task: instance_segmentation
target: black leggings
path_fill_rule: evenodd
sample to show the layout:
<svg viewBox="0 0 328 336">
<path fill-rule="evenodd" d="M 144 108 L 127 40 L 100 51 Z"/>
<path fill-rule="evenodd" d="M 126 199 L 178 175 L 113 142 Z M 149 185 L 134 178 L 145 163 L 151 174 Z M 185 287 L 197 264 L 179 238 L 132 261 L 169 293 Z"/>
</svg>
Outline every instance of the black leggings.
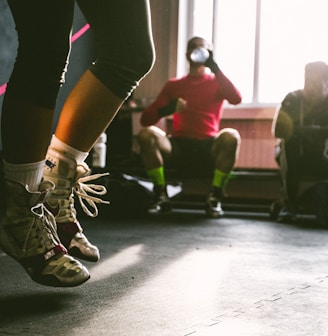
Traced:
<svg viewBox="0 0 328 336">
<path fill-rule="evenodd" d="M 71 46 L 70 42 L 75 0 L 7 0 L 15 22 L 19 44 L 17 58 L 7 88 L 7 94 L 12 95 L 21 100 L 46 108 L 54 108 L 59 88 L 63 84 Z M 90 71 L 116 95 L 123 99 L 127 98 L 151 68 L 154 60 L 154 53 L 150 22 L 149 5 L 148 0 L 76 0 L 79 6 L 94 33 L 97 58 L 90 66 Z"/>
<path fill-rule="evenodd" d="M 280 167 L 286 188 L 285 192 L 286 192 L 289 200 L 295 203 L 297 198 L 300 186 L 300 183 L 305 176 L 309 176 L 315 178 L 318 182 L 322 180 L 327 180 L 328 176 L 328 161 L 323 158 L 323 147 L 318 144 L 309 150 L 308 150 L 302 145 L 302 141 L 298 137 L 293 137 L 286 142 L 284 147 L 287 163 L 287 167 L 282 163 L 279 156 L 277 160 Z"/>
</svg>

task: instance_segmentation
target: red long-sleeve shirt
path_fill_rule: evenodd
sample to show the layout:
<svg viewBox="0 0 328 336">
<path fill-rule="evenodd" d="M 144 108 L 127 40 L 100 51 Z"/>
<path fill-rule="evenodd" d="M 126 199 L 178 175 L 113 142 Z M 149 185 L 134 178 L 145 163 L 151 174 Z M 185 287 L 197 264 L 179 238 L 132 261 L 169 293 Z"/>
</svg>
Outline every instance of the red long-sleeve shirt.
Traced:
<svg viewBox="0 0 328 336">
<path fill-rule="evenodd" d="M 216 76 L 212 73 L 207 73 L 202 75 L 196 76 L 187 75 L 179 79 L 170 79 L 165 85 L 154 102 L 143 111 L 140 122 L 142 126 L 148 126 L 156 124 L 161 118 L 158 114 L 158 110 L 168 104 L 172 99 L 183 98 L 187 103 L 186 108 L 181 112 L 177 112 L 173 114 L 173 124 L 172 137 L 179 137 L 197 139 L 204 139 L 216 136 L 219 130 L 223 107 L 224 99 L 230 103 L 235 105 L 241 103 L 241 95 L 238 90 L 224 74 L 220 71 Z"/>
</svg>

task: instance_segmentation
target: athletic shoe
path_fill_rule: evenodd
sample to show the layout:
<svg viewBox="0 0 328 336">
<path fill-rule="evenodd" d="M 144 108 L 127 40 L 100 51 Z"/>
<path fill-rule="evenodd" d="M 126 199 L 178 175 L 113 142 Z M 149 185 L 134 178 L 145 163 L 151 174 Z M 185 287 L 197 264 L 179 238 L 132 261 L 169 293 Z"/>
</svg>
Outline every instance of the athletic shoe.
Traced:
<svg viewBox="0 0 328 336">
<path fill-rule="evenodd" d="M 278 214 L 277 218 L 277 222 L 283 223 L 292 224 L 296 223 L 297 219 L 297 214 L 294 206 L 289 205 L 287 204 L 286 206 L 282 208 Z"/>
<path fill-rule="evenodd" d="M 212 192 L 210 192 L 205 202 L 205 210 L 207 217 L 215 219 L 217 218 L 221 218 L 224 214 L 224 212 L 223 212 L 220 200 L 214 196 Z"/>
<path fill-rule="evenodd" d="M 40 185 L 38 192 L 30 192 L 27 187 L 17 182 L 13 182 L 6 180 L 6 200 L 7 206 L 4 220 L 0 228 L 0 246 L 3 251 L 21 264 L 32 279 L 39 284 L 56 287 L 71 287 L 79 285 L 87 281 L 90 277 L 88 270 L 78 261 L 68 255 L 65 247 L 61 244 L 56 231 L 56 225 L 54 217 L 44 206 L 44 202 L 54 188 L 53 182 L 43 181 Z"/>
<path fill-rule="evenodd" d="M 170 212 L 172 208 L 172 205 L 169 198 L 167 194 L 166 187 L 158 186 L 154 186 L 153 195 L 153 200 L 151 205 L 147 212 L 150 214 L 162 214 Z"/>
<path fill-rule="evenodd" d="M 75 161 L 67 157 L 53 149 L 48 150 L 46 163 L 44 171 L 44 178 L 53 182 L 56 187 L 45 204 L 49 211 L 54 214 L 57 225 L 58 234 L 61 241 L 67 249 L 69 254 L 85 260 L 95 262 L 99 260 L 100 256 L 98 248 L 90 242 L 84 234 L 81 226 L 77 218 L 77 212 L 74 205 L 74 195 L 78 198 L 84 212 L 91 217 L 95 217 L 99 214 L 95 203 L 110 203 L 87 193 L 88 192 L 95 195 L 103 195 L 107 192 L 104 186 L 84 183 L 108 174 L 102 174 L 90 175 L 90 168 L 84 163 L 77 165 Z"/>
</svg>

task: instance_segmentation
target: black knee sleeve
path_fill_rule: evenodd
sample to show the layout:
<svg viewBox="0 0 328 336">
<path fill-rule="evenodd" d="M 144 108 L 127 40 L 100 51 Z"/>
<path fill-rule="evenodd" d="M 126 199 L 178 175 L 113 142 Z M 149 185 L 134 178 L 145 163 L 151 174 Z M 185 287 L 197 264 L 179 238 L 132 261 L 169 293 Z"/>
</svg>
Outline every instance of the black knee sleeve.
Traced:
<svg viewBox="0 0 328 336">
<path fill-rule="evenodd" d="M 150 20 L 149 5 L 148 0 L 122 0 L 118 1 L 98 0 L 91 1 L 87 0 L 78 0 L 79 5 L 87 20 L 90 24 L 94 32 L 96 49 L 97 55 L 97 59 L 90 68 L 90 71 L 110 89 L 114 94 L 123 99 L 127 98 L 135 88 L 139 82 L 151 69 L 154 61 L 154 51 Z"/>
<path fill-rule="evenodd" d="M 151 47 L 147 48 L 133 47 L 135 52 L 125 51 L 119 58 L 101 57 L 90 67 L 90 71 L 111 90 L 114 94 L 123 99 L 128 97 L 138 85 L 141 79 L 149 72 L 153 65 L 154 57 L 153 49 Z"/>
</svg>

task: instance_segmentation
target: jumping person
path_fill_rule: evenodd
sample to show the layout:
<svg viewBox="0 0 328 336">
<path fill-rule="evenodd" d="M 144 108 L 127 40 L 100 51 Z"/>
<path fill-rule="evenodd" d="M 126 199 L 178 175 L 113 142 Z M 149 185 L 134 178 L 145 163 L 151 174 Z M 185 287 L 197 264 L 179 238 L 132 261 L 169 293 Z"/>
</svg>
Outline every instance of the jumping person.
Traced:
<svg viewBox="0 0 328 336">
<path fill-rule="evenodd" d="M 34 0 L 30 1 L 8 0 L 17 31 L 19 44 L 16 61 L 7 88 L 3 103 L 1 132 L 3 147 L 6 200 L 5 218 L 0 229 L 0 245 L 3 250 L 22 265 L 33 280 L 43 285 L 68 287 L 82 284 L 90 278 L 88 269 L 72 256 L 96 262 L 99 258 L 99 249 L 88 241 L 77 219 L 74 204 L 74 196 L 95 206 L 94 202 L 101 202 L 96 196 L 86 195 L 84 182 L 94 179 L 84 161 L 100 135 L 109 125 L 122 104 L 152 67 L 154 59 L 154 53 L 150 21 L 149 0 L 80 0 L 76 1 L 94 33 L 97 58 L 79 80 L 69 95 L 64 105 L 54 134 L 51 139 L 51 132 L 57 95 L 67 69 L 75 0 Z M 96 185 L 94 191 L 101 194 L 106 190 Z M 97 214 L 96 208 L 93 215 Z"/>
</svg>

